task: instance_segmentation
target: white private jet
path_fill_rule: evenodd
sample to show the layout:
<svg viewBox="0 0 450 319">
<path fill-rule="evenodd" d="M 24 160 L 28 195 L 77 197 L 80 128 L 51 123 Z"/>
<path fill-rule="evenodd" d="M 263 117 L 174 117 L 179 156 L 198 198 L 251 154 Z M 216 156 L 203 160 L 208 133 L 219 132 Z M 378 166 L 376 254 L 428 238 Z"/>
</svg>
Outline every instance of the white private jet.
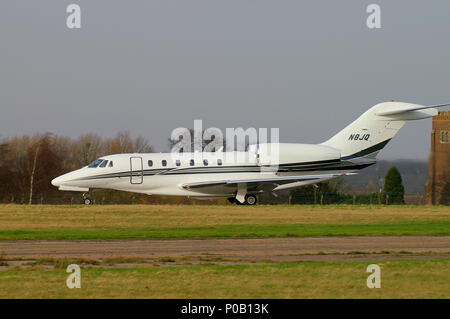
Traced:
<svg viewBox="0 0 450 319">
<path fill-rule="evenodd" d="M 202 199 L 217 198 L 226 198 L 238 204 L 255 205 L 257 201 L 257 195 L 263 192 L 274 192 L 320 182 L 340 176 L 347 175 L 374 164 L 378 153 L 395 135 L 407 120 L 417 120 L 431 117 L 438 114 L 437 107 L 448 106 L 449 104 L 427 106 L 398 102 L 386 102 L 375 105 L 346 127 L 328 140 L 320 144 L 269 143 L 250 145 L 246 152 L 173 153 L 148 153 L 120 154 L 103 156 L 87 166 L 60 176 L 52 180 L 52 184 L 62 190 L 83 192 L 84 204 L 90 204 L 89 191 L 93 189 L 110 189 L 155 195 L 185 196 Z"/>
</svg>

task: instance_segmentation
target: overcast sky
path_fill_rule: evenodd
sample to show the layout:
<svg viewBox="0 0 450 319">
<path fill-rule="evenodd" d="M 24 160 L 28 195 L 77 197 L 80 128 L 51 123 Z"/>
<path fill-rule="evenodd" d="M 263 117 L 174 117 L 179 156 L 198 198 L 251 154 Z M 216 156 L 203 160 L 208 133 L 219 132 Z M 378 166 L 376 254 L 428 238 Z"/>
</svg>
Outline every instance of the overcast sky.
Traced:
<svg viewBox="0 0 450 319">
<path fill-rule="evenodd" d="M 48 131 L 73 137 L 89 132 L 112 137 L 118 130 L 129 130 L 132 136 L 143 135 L 159 151 L 167 151 L 167 138 L 175 127 L 192 127 L 194 119 L 202 119 L 205 127 L 279 127 L 281 142 L 319 143 L 329 138 L 373 105 L 390 99 L 427 105 L 450 102 L 450 0 L 395 1 L 205 0 L 79 1 L 43 0 L 37 1 L 1 0 L 0 8 L 0 137 Z M 431 124 L 429 120 L 408 122 L 380 155 L 381 159 L 405 158 L 426 159 L 428 155 Z M 66 7 L 71 3 L 78 3 L 82 9 L 81 30 L 71 30 L 66 27 Z M 381 29 L 371 30 L 366 27 L 366 6 L 377 2 L 381 7 Z"/>
</svg>

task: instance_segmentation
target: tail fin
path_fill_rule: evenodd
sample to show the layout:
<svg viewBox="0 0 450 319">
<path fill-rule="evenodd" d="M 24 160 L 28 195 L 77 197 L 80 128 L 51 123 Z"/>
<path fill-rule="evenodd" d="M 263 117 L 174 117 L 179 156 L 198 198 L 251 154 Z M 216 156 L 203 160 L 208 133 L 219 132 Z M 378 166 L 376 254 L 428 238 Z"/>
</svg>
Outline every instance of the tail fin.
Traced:
<svg viewBox="0 0 450 319">
<path fill-rule="evenodd" d="M 404 125 L 407 120 L 416 120 L 431 117 L 438 114 L 437 107 L 450 105 L 446 104 L 429 106 L 423 106 L 414 104 L 398 102 L 386 102 L 375 105 L 364 113 L 357 119 L 321 145 L 329 146 L 341 150 L 341 159 L 349 159 L 365 157 L 366 158 L 375 158 L 377 154 L 381 151 L 400 129 Z"/>
</svg>

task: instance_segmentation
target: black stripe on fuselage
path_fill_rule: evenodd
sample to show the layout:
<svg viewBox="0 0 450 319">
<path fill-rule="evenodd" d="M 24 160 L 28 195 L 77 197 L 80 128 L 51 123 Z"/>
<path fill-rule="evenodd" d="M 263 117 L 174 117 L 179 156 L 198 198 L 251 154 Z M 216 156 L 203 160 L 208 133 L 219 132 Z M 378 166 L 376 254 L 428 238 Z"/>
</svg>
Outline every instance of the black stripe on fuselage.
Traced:
<svg viewBox="0 0 450 319">
<path fill-rule="evenodd" d="M 281 164 L 279 165 L 280 167 L 289 166 L 309 165 L 323 165 L 333 163 L 338 163 L 342 160 L 338 159 L 331 159 L 331 160 L 313 161 L 309 162 L 305 162 L 287 163 Z"/>
<path fill-rule="evenodd" d="M 244 165 L 242 166 L 204 166 L 200 167 L 166 168 L 152 169 L 142 170 L 144 176 L 150 176 L 158 174 L 165 175 L 203 173 L 225 173 L 248 172 L 260 172 L 261 166 L 256 165 Z M 307 166 L 313 168 L 313 165 L 327 165 L 333 163 L 339 163 L 340 159 L 334 159 L 332 160 L 328 160 L 305 162 L 280 164 L 279 167 L 291 169 L 299 167 L 303 167 Z M 114 173 L 97 175 L 81 178 L 79 180 L 124 177 L 128 177 L 132 174 L 129 170 L 122 172 L 118 172 Z M 133 171 L 133 176 L 141 176 L 141 171 Z M 271 167 L 269 166 L 262 166 L 263 167 Z"/>
<path fill-rule="evenodd" d="M 367 148 L 348 156 L 342 157 L 341 160 L 347 160 L 351 159 L 365 156 L 373 153 L 379 151 L 385 147 L 391 139 L 389 139 L 384 141 Z"/>
<path fill-rule="evenodd" d="M 164 169 L 152 169 L 140 171 L 133 171 L 132 173 L 128 171 L 117 173 L 97 175 L 78 179 L 79 180 L 89 180 L 109 178 L 128 177 L 132 176 L 139 177 L 137 176 L 172 175 L 211 174 L 236 173 L 248 173 L 261 172 L 262 167 L 254 165 L 248 166 L 227 166 L 205 167 L 179 168 L 181 169 L 174 168 Z M 299 172 L 314 171 L 318 170 L 322 171 L 343 170 L 356 170 L 364 168 L 374 164 L 376 162 L 359 164 L 350 162 L 333 161 L 326 165 L 315 165 L 305 166 L 305 163 L 298 163 L 298 166 L 294 163 L 280 165 L 277 172 L 285 173 L 290 172 Z M 266 168 L 271 166 L 265 166 Z"/>
</svg>

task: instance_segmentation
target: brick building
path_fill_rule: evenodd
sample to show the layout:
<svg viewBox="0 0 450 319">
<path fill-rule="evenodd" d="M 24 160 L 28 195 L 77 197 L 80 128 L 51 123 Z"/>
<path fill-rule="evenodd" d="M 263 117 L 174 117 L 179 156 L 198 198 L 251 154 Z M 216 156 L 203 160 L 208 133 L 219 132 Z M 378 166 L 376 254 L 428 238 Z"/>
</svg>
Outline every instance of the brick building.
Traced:
<svg viewBox="0 0 450 319">
<path fill-rule="evenodd" d="M 447 182 L 450 182 L 450 111 L 444 111 L 433 117 L 432 120 L 431 143 L 431 150 L 428 168 L 428 179 L 426 187 L 427 204 L 435 205 L 440 203 L 441 194 Z"/>
</svg>

